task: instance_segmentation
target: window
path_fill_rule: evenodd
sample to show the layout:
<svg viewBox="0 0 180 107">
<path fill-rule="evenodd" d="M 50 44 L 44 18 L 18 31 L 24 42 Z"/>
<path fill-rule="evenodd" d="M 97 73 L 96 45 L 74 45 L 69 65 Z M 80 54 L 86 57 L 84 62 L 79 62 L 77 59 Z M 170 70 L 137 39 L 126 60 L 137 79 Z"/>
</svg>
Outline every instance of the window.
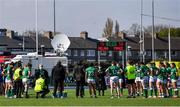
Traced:
<svg viewBox="0 0 180 107">
<path fill-rule="evenodd" d="M 132 52 L 131 51 L 127 51 L 127 56 L 132 56 Z"/>
<path fill-rule="evenodd" d="M 87 50 L 87 56 L 95 56 L 95 50 Z"/>
<path fill-rule="evenodd" d="M 157 59 L 164 59 L 165 57 L 165 52 L 163 51 L 158 51 L 154 53 L 156 54 L 155 55 Z"/>
<path fill-rule="evenodd" d="M 109 56 L 112 56 L 112 51 L 109 51 Z"/>
<path fill-rule="evenodd" d="M 106 56 L 106 51 L 100 51 L 100 56 Z"/>
<path fill-rule="evenodd" d="M 176 56 L 177 54 L 177 52 L 175 51 L 171 51 L 171 56 Z"/>
<path fill-rule="evenodd" d="M 151 51 L 146 51 L 146 55 L 150 57 L 151 55 Z"/>
<path fill-rule="evenodd" d="M 67 50 L 68 56 L 71 56 L 71 50 Z"/>
<path fill-rule="evenodd" d="M 80 55 L 81 56 L 85 56 L 84 51 L 85 50 L 81 50 Z"/>
<path fill-rule="evenodd" d="M 74 50 L 74 55 L 72 56 L 78 56 L 78 51 L 76 50 Z"/>
<path fill-rule="evenodd" d="M 123 54 L 123 52 L 121 51 L 119 51 L 119 56 L 122 56 Z"/>
</svg>

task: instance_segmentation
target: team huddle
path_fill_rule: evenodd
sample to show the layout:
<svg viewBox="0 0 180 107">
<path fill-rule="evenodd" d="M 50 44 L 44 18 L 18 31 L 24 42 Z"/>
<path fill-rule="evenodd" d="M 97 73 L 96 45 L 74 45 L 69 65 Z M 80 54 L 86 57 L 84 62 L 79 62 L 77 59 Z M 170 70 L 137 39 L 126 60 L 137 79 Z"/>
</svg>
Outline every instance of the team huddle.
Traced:
<svg viewBox="0 0 180 107">
<path fill-rule="evenodd" d="M 0 68 L 1 91 L 1 94 L 5 96 L 7 98 L 20 98 L 24 97 L 25 98 L 29 98 L 28 90 L 29 90 L 30 85 L 30 81 L 32 81 L 31 87 L 34 87 L 34 91 L 36 92 L 36 99 L 41 93 L 41 97 L 45 97 L 46 94 L 49 93 L 48 85 L 49 83 L 49 78 L 48 73 L 44 68 L 43 70 L 43 66 L 40 64 L 38 69 L 35 70 L 34 78 L 32 80 L 31 64 L 25 64 L 23 67 L 21 62 L 12 63 L 14 62 L 7 64 L 2 64 Z"/>
<path fill-rule="evenodd" d="M 112 62 L 111 66 L 110 66 L 105 70 L 106 76 L 109 76 L 109 81 L 111 94 L 111 98 L 113 98 L 117 96 L 119 98 L 124 95 L 123 94 L 123 83 L 128 89 L 128 94 L 127 98 L 134 98 L 138 96 L 143 96 L 146 98 L 155 98 L 159 97 L 161 98 L 174 97 L 178 97 L 177 78 L 178 80 L 176 64 L 172 63 L 170 64 L 166 62 L 160 62 L 159 66 L 157 68 L 155 64 L 156 63 L 150 63 L 149 67 L 143 63 L 143 62 L 135 64 L 131 61 L 129 61 L 126 67 L 123 69 L 118 63 Z M 90 91 L 91 91 L 96 79 L 96 74 L 100 72 L 100 68 L 97 73 L 96 73 L 95 69 L 92 66 L 86 69 L 87 82 L 88 82 L 90 87 Z M 92 92 L 89 93 L 92 94 Z"/>
<path fill-rule="evenodd" d="M 178 98 L 177 78 L 178 80 L 176 64 L 172 63 L 170 64 L 166 62 L 161 62 L 157 67 L 154 63 L 150 63 L 148 66 L 142 62 L 140 63 L 133 63 L 133 61 L 128 61 L 128 63 L 124 69 L 119 63 L 114 62 L 113 61 L 109 67 L 96 66 L 92 63 L 85 67 L 82 63 L 77 64 L 74 68 L 74 77 L 76 81 L 76 97 L 84 97 L 84 83 L 86 82 L 88 83 L 90 96 L 91 97 L 97 98 L 96 91 L 97 89 L 100 95 L 104 96 L 104 90 L 106 90 L 107 82 L 108 81 L 110 88 L 111 98 L 117 97 L 118 98 L 124 96 L 123 89 L 126 88 L 128 89 L 128 94 L 127 98 L 134 98 L 140 96 L 147 98 L 158 98 L 156 97 L 164 98 L 171 97 Z M 1 65 L 0 70 L 0 76 L 1 94 L 5 95 L 5 97 L 14 98 L 29 97 L 28 92 L 29 87 L 30 83 L 30 77 L 32 77 L 31 68 L 31 64 L 26 64 L 23 68 L 21 62 L 16 62 L 18 63 L 13 63 Z M 43 99 L 50 91 L 49 88 L 50 79 L 48 75 L 48 72 L 44 69 L 42 65 L 39 65 L 39 68 L 35 70 L 34 79 L 34 90 L 36 93 L 36 98 L 38 98 L 40 94 Z M 59 61 L 56 66 L 53 68 L 52 73 L 54 88 L 53 98 L 58 97 L 56 93 L 59 83 L 59 94 L 62 99 L 63 97 L 64 84 L 65 76 L 65 69 Z M 5 89 L 2 91 L 2 87 Z"/>
<path fill-rule="evenodd" d="M 13 63 L 1 65 L 0 70 L 1 73 L 0 77 L 1 81 L 1 94 L 4 94 L 6 98 L 8 97 L 10 98 L 15 97 L 13 98 L 18 98 L 22 97 L 23 94 L 27 99 L 28 95 L 28 88 L 29 84 L 28 80 L 31 75 L 31 73 L 30 66 L 32 66 L 27 64 L 25 65 L 24 66 L 22 70 L 22 65 L 19 61 L 18 63 Z"/>
</svg>

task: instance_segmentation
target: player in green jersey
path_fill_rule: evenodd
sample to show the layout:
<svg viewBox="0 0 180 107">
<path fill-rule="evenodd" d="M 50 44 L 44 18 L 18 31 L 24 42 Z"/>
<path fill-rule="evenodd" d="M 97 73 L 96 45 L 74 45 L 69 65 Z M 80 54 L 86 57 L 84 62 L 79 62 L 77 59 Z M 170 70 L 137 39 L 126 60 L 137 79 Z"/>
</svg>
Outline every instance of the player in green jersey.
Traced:
<svg viewBox="0 0 180 107">
<path fill-rule="evenodd" d="M 148 82 L 149 76 L 148 75 L 149 69 L 142 61 L 140 64 L 141 80 L 142 80 L 141 83 L 142 81 L 142 85 L 144 93 L 145 94 L 143 94 L 146 99 L 148 96 L 148 85 L 147 85 L 149 81 Z"/>
<path fill-rule="evenodd" d="M 143 95 L 143 91 L 141 79 L 141 72 L 140 67 L 140 63 L 138 63 L 134 66 L 136 66 L 136 77 L 135 81 L 136 85 L 136 92 L 137 96 L 140 96 L 140 94 Z"/>
<path fill-rule="evenodd" d="M 86 73 L 85 77 L 89 87 L 89 91 L 90 97 L 92 97 L 97 98 L 96 94 L 96 90 L 95 79 L 97 78 L 97 74 L 95 73 L 97 73 L 97 69 L 95 68 L 93 63 L 92 62 L 88 68 L 86 68 Z"/>
<path fill-rule="evenodd" d="M 158 97 L 161 97 L 159 98 L 164 97 L 163 88 L 163 80 L 164 76 L 163 76 L 165 71 L 165 67 L 163 63 L 160 63 L 159 66 L 159 70 L 157 76 L 157 80 L 156 84 L 158 89 Z"/>
<path fill-rule="evenodd" d="M 164 91 L 165 95 L 163 96 L 168 97 L 172 97 L 172 89 L 170 76 L 171 72 L 171 68 L 169 63 L 168 62 L 164 62 L 165 67 L 166 71 L 165 73 L 164 71 L 164 83 L 163 88 L 164 86 Z"/>
<path fill-rule="evenodd" d="M 26 98 L 30 97 L 28 95 L 29 81 L 29 77 L 31 76 L 31 69 L 30 64 L 26 64 L 25 63 L 24 68 L 22 72 L 22 76 L 23 74 L 22 80 L 24 89 L 24 93 L 25 97 Z"/>
<path fill-rule="evenodd" d="M 178 97 L 178 93 L 177 84 L 177 69 L 175 63 L 172 63 L 171 66 L 171 72 L 170 76 L 172 84 L 172 86 L 174 90 L 174 96 L 172 97 L 176 97 L 174 98 Z"/>
<path fill-rule="evenodd" d="M 121 65 L 118 63 L 116 65 L 118 70 L 119 84 L 120 92 L 120 96 L 124 95 L 123 94 L 123 72 L 124 72 Z"/>
<path fill-rule="evenodd" d="M 157 89 L 156 85 L 157 77 L 158 69 L 155 64 L 156 63 L 151 63 L 149 69 L 150 67 L 149 74 L 149 87 L 150 93 L 149 98 L 151 98 L 153 96 L 155 99 L 157 96 Z M 153 94 L 153 90 L 154 92 L 154 97 Z"/>
<path fill-rule="evenodd" d="M 13 73 L 12 68 L 13 70 L 13 65 L 11 62 L 9 65 L 8 63 L 7 69 L 6 67 L 4 71 L 5 79 L 5 96 L 6 98 L 10 97 L 10 99 L 13 95 L 12 96 L 13 90 L 12 92 L 13 88 L 13 81 L 12 76 L 13 78 Z"/>
<path fill-rule="evenodd" d="M 110 74 L 110 82 L 111 94 L 111 98 L 114 98 L 113 91 L 114 89 L 118 90 L 116 91 L 118 95 L 118 99 L 120 96 L 118 84 L 119 77 L 118 76 L 119 68 L 117 67 L 115 62 L 113 62 L 112 61 L 111 66 L 109 66 L 106 70 L 106 71 L 108 74 L 109 76 Z"/>
</svg>

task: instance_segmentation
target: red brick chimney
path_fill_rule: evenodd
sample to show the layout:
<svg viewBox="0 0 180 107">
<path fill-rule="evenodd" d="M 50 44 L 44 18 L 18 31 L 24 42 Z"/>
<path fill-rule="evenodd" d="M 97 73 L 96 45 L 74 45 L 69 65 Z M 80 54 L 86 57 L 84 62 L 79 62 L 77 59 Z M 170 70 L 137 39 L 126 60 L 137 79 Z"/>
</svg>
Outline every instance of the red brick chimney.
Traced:
<svg viewBox="0 0 180 107">
<path fill-rule="evenodd" d="M 88 32 L 87 31 L 83 31 L 80 33 L 80 37 L 84 39 L 87 39 L 88 37 Z"/>
</svg>

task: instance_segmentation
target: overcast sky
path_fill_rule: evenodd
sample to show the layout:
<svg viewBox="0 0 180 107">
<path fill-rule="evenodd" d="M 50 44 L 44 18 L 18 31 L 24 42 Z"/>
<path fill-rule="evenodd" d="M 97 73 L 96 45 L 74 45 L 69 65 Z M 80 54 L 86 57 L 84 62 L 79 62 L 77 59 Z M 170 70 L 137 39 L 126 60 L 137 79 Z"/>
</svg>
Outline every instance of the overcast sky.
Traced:
<svg viewBox="0 0 180 107">
<path fill-rule="evenodd" d="M 140 0 L 56 0 L 56 19 L 57 31 L 62 32 L 70 36 L 79 36 L 80 31 L 88 31 L 89 36 L 96 38 L 100 38 L 106 21 L 108 17 L 118 21 L 120 25 L 120 30 L 128 29 L 134 23 L 140 23 Z M 26 30 L 30 30 L 35 29 L 35 0 L 0 0 L 0 28 L 6 28 L 14 30 L 20 32 L 20 33 Z M 38 7 L 39 11 L 38 20 L 39 24 L 38 27 L 40 31 L 49 30 L 53 30 L 53 0 L 38 0 Z M 178 19 L 180 20 L 180 0 L 155 0 L 155 16 L 165 17 L 169 18 Z M 151 0 L 143 0 L 144 9 L 143 12 L 145 14 L 151 14 L 152 9 L 151 6 Z M 159 19 L 155 19 L 155 24 L 169 24 L 173 26 L 180 26 L 180 22 L 176 22 Z M 151 17 L 143 17 L 143 26 L 151 25 Z"/>
</svg>

